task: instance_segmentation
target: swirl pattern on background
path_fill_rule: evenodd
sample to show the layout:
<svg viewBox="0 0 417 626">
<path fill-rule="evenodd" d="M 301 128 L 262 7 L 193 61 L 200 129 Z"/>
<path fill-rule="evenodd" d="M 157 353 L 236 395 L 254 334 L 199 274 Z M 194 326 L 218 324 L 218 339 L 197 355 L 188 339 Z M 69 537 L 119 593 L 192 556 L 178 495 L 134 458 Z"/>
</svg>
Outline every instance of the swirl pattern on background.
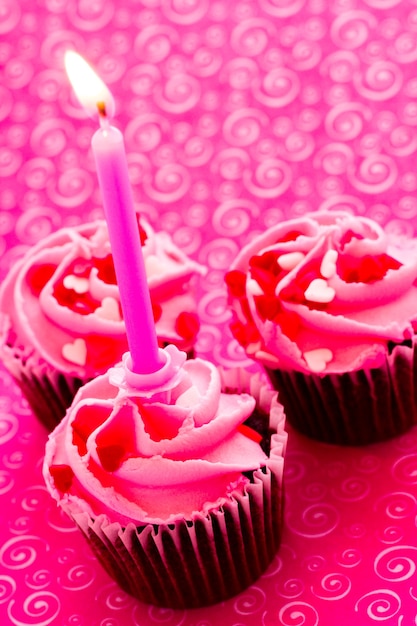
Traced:
<svg viewBox="0 0 417 626">
<path fill-rule="evenodd" d="M 415 0 L 246 0 L 237 2 L 200 0 L 47 0 L 31 4 L 22 0 L 3 0 L 0 12 L 0 139 L 0 280 L 27 248 L 57 229 L 102 217 L 102 205 L 90 143 L 97 124 L 81 110 L 64 74 L 63 56 L 68 47 L 79 51 L 93 65 L 114 93 L 117 114 L 115 124 L 123 130 L 135 205 L 157 230 L 166 229 L 180 248 L 209 269 L 200 282 L 199 312 L 202 324 L 196 348 L 199 355 L 227 367 L 238 365 L 257 370 L 231 336 L 223 276 L 240 248 L 254 236 L 278 221 L 318 209 L 347 211 L 372 218 L 407 245 L 417 228 L 417 78 L 417 13 Z M 2 539 L 0 543 L 0 620 L 15 626 L 47 626 L 51 624 L 118 626 L 213 626 L 220 621 L 241 626 L 334 626 L 334 612 L 359 626 L 381 623 L 417 623 L 415 524 L 417 509 L 417 430 L 370 449 L 337 449 L 310 442 L 291 431 L 286 466 L 286 502 L 283 546 L 270 568 L 252 588 L 221 606 L 190 613 L 143 606 L 122 592 L 107 576 L 87 549 L 73 524 L 47 499 L 40 472 L 45 436 L 7 374 L 0 370 L 0 486 Z"/>
<path fill-rule="evenodd" d="M 401 599 L 398 594 L 388 589 L 379 589 L 363 595 L 358 601 L 355 607 L 357 614 L 357 618 L 361 619 L 368 618 L 365 623 L 371 623 L 371 621 L 386 621 L 392 619 L 400 620 L 401 619 L 398 615 L 401 605 Z M 399 620 L 397 623 L 401 623 Z"/>
</svg>

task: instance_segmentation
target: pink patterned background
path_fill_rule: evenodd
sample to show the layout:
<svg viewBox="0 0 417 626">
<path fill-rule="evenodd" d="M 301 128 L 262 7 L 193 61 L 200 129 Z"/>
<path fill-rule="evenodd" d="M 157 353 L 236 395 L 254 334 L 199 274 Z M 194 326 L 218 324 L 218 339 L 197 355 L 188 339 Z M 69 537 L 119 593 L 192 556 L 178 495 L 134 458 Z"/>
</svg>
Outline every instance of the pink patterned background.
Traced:
<svg viewBox="0 0 417 626">
<path fill-rule="evenodd" d="M 77 50 L 95 67 L 115 95 L 118 111 L 116 123 L 125 134 L 136 206 L 158 230 L 164 228 L 189 255 L 208 266 L 208 274 L 201 282 L 199 308 L 202 324 L 197 353 L 223 365 L 250 365 L 226 329 L 229 317 L 222 277 L 238 250 L 252 235 L 279 220 L 320 208 L 344 208 L 373 218 L 405 239 L 414 235 L 417 224 L 417 0 L 73 0 L 0 0 L 0 280 L 28 247 L 56 229 L 103 215 L 89 141 L 96 127 L 79 109 L 63 71 L 63 54 L 69 47 Z M 282 547 L 269 570 L 249 590 L 223 604 L 202 610 L 174 611 L 143 605 L 120 591 L 94 559 L 81 536 L 59 512 L 42 485 L 41 464 L 46 436 L 7 374 L 0 369 L 0 624 L 19 626 L 252 626 L 417 625 L 417 428 L 391 442 L 368 447 L 343 449 L 309 441 L 291 430 L 286 467 L 286 512 Z"/>
</svg>

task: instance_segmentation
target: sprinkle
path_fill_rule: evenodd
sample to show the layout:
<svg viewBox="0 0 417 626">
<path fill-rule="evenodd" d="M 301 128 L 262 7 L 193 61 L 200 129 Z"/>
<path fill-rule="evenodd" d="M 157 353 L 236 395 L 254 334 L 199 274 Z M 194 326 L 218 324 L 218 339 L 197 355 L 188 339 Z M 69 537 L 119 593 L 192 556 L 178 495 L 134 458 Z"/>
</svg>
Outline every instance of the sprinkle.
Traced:
<svg viewBox="0 0 417 626">
<path fill-rule="evenodd" d="M 29 269 L 28 274 L 28 282 L 32 291 L 35 295 L 39 295 L 45 285 L 52 277 L 56 269 L 56 266 L 52 264 L 45 264 L 43 265 L 36 265 Z"/>
<path fill-rule="evenodd" d="M 160 304 L 152 301 L 151 303 L 154 320 L 155 323 L 161 318 L 162 314 L 162 308 Z"/>
<path fill-rule="evenodd" d="M 86 443 L 88 438 L 92 433 L 95 430 L 105 422 L 110 415 L 111 409 L 105 406 L 96 406 L 92 407 L 87 405 L 81 405 L 78 409 L 75 417 L 72 423 L 72 443 L 77 447 L 79 456 L 84 456 L 87 452 L 87 447 Z"/>
<path fill-rule="evenodd" d="M 275 296 L 280 298 L 281 300 L 294 302 L 299 303 L 303 303 L 305 298 L 304 297 L 304 291 L 301 285 L 294 281 L 282 288 L 281 284 L 278 284 L 275 290 Z"/>
<path fill-rule="evenodd" d="M 275 367 L 280 364 L 280 363 L 279 359 L 270 353 L 267 352 L 262 350 L 257 350 L 254 355 L 254 356 L 257 360 L 261 361 L 267 365 L 268 366 Z"/>
<path fill-rule="evenodd" d="M 248 426 L 244 424 L 241 424 L 238 428 L 237 430 L 243 435 L 259 444 L 262 440 L 262 436 L 256 431 Z"/>
<path fill-rule="evenodd" d="M 246 284 L 246 274 L 239 270 L 231 270 L 225 274 L 225 281 L 228 288 L 231 296 L 239 298 L 245 296 Z"/>
<path fill-rule="evenodd" d="M 281 328 L 282 333 L 288 337 L 291 341 L 295 341 L 299 332 L 301 324 L 301 319 L 298 314 L 293 311 L 286 311 L 277 314 L 272 321 L 276 324 Z"/>
<path fill-rule="evenodd" d="M 255 296 L 254 301 L 257 311 L 261 317 L 262 321 L 269 320 L 273 320 L 282 310 L 281 305 L 279 299 L 274 296 L 263 296 Z"/>
<path fill-rule="evenodd" d="M 294 252 L 288 253 L 280 256 L 277 261 L 279 265 L 282 269 L 286 271 L 290 271 L 295 268 L 298 264 L 302 262 L 305 256 L 302 252 L 299 252 Z"/>
<path fill-rule="evenodd" d="M 50 466 L 49 471 L 52 478 L 54 482 L 55 487 L 60 491 L 64 493 L 70 489 L 74 475 L 74 473 L 70 466 L 63 464 L 56 464 Z"/>
<path fill-rule="evenodd" d="M 175 329 L 178 334 L 184 339 L 188 341 L 195 339 L 199 331 L 200 327 L 200 321 L 198 316 L 195 312 L 182 311 L 178 316 L 175 323 Z"/>
<path fill-rule="evenodd" d="M 65 276 L 64 281 L 63 279 L 63 284 L 66 289 L 70 289 L 74 290 L 78 294 L 83 294 L 88 292 L 89 288 L 89 280 L 86 278 L 78 277 L 72 274 Z"/>
<path fill-rule="evenodd" d="M 254 345 L 258 346 L 260 341 L 260 337 L 259 332 L 256 326 L 253 322 L 248 320 L 247 322 L 243 323 L 236 318 L 230 323 L 230 329 L 233 335 L 242 346 L 244 346 L 248 352 L 249 346 Z"/>
<path fill-rule="evenodd" d="M 87 354 L 87 347 L 84 339 L 78 337 L 73 343 L 69 343 L 64 345 L 62 349 L 62 354 L 65 359 L 77 365 L 83 366 L 86 364 Z"/>
<path fill-rule="evenodd" d="M 328 250 L 325 254 L 322 261 L 321 265 L 320 270 L 321 275 L 325 278 L 331 278 L 336 272 L 336 265 L 338 254 L 336 250 Z"/>
<path fill-rule="evenodd" d="M 278 253 L 270 250 L 259 256 L 254 256 L 249 259 L 249 268 L 251 277 L 257 282 L 265 293 L 272 295 L 280 278 L 282 271 L 277 262 Z"/>
<path fill-rule="evenodd" d="M 117 284 L 114 265 L 112 256 L 113 255 L 109 254 L 105 257 L 101 258 L 93 258 L 93 263 L 97 270 L 97 276 L 99 279 L 107 284 Z"/>
<path fill-rule="evenodd" d="M 341 238 L 339 242 L 342 248 L 351 242 L 353 239 L 362 240 L 365 238 L 362 234 L 354 232 L 352 229 L 347 229 Z"/>
<path fill-rule="evenodd" d="M 253 279 L 248 279 L 246 287 L 247 287 L 247 291 L 254 296 L 263 296 L 264 294 L 263 290 L 262 289 L 257 281 Z"/>
<path fill-rule="evenodd" d="M 332 351 L 326 348 L 321 348 L 308 351 L 303 353 L 304 358 L 310 370 L 317 373 L 324 371 L 326 368 L 327 363 L 333 359 L 333 355 Z"/>
<path fill-rule="evenodd" d="M 103 298 L 100 306 L 95 310 L 96 315 L 100 318 L 118 322 L 122 320 L 120 313 L 119 304 L 115 297 L 107 296 Z"/>
<path fill-rule="evenodd" d="M 313 280 L 305 291 L 304 293 L 305 299 L 312 302 L 321 303 L 327 303 L 331 302 L 334 298 L 336 293 L 334 289 L 328 285 L 328 283 L 323 279 L 318 278 Z"/>
<path fill-rule="evenodd" d="M 115 443 L 104 446 L 96 447 L 97 456 L 98 456 L 101 464 L 105 471 L 112 472 L 117 471 L 121 465 L 126 455 L 125 449 L 119 444 Z"/>
</svg>

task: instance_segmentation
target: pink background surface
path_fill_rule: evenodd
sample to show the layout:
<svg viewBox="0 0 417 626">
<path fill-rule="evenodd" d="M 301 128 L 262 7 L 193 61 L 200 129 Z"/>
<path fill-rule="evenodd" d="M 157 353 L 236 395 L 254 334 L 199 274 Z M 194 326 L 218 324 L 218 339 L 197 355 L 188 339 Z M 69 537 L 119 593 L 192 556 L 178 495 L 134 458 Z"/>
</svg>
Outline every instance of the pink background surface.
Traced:
<svg viewBox="0 0 417 626">
<path fill-rule="evenodd" d="M 202 323 L 197 352 L 221 364 L 251 366 L 226 329 L 229 317 L 222 277 L 239 248 L 254 234 L 279 220 L 320 208 L 343 208 L 374 218 L 388 230 L 406 238 L 414 235 L 417 224 L 417 1 L 410 0 L 54 0 L 0 0 L 0 279 L 29 246 L 56 229 L 103 215 L 89 141 L 96 127 L 77 106 L 63 71 L 63 53 L 74 47 L 93 65 L 112 90 L 117 102 L 117 125 L 124 131 L 136 206 L 158 230 L 164 228 L 189 255 L 208 266 L 208 275 L 201 282 L 199 307 Z M 45 490 L 40 471 L 46 435 L 6 373 L 0 372 L 0 624 L 22 626 L 211 626 L 219 623 L 236 626 L 416 625 L 417 621 L 417 429 L 382 445 L 346 449 L 314 443 L 291 431 L 286 466 L 286 511 L 282 547 L 269 570 L 249 590 L 223 604 L 202 610 L 171 611 L 143 605 L 121 592 L 94 559 L 81 536 L 59 512 Z"/>
</svg>

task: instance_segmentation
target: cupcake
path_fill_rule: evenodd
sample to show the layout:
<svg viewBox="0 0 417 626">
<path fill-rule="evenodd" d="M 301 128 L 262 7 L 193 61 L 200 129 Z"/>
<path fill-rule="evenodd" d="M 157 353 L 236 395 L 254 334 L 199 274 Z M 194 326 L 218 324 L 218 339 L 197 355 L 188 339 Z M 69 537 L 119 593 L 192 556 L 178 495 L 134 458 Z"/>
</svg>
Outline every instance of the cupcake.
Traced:
<svg viewBox="0 0 417 626">
<path fill-rule="evenodd" d="M 142 601 L 164 607 L 179 608 L 204 606 L 218 602 L 236 594 L 256 580 L 274 557 L 280 542 L 282 519 L 282 478 L 286 439 L 284 414 L 274 391 L 257 377 L 252 377 L 250 393 L 240 393 L 240 381 L 235 372 L 228 376 L 224 392 L 221 388 L 222 375 L 214 365 L 201 359 L 185 360 L 185 355 L 171 345 L 164 350 L 170 370 L 166 378 L 158 372 L 160 382 L 151 386 L 141 383 L 143 377 L 132 381 L 126 366 L 118 365 L 81 388 L 63 420 L 50 435 L 46 447 L 43 475 L 50 494 L 74 521 L 105 568 L 124 590 Z"/>
<path fill-rule="evenodd" d="M 314 213 L 278 224 L 252 240 L 239 254 L 225 278 L 233 315 L 230 329 L 248 355 L 263 366 L 284 405 L 288 421 L 304 434 L 323 441 L 350 445 L 365 444 L 390 438 L 405 431 L 417 422 L 417 395 L 415 362 L 417 318 L 417 240 L 399 241 L 389 237 L 375 221 L 340 211 Z"/>
<path fill-rule="evenodd" d="M 34 412 L 50 431 L 61 419 L 80 385 L 100 374 L 120 360 L 128 348 L 106 223 L 99 220 L 78 227 L 61 229 L 34 246 L 11 270 L 0 288 L 0 358 L 18 383 Z M 188 258 L 177 248 L 166 232 L 155 233 L 149 225 L 142 221 L 140 228 L 144 256 L 159 343 L 163 346 L 172 343 L 192 355 L 199 322 L 196 314 L 195 285 L 197 275 L 203 273 L 203 268 Z"/>
</svg>

